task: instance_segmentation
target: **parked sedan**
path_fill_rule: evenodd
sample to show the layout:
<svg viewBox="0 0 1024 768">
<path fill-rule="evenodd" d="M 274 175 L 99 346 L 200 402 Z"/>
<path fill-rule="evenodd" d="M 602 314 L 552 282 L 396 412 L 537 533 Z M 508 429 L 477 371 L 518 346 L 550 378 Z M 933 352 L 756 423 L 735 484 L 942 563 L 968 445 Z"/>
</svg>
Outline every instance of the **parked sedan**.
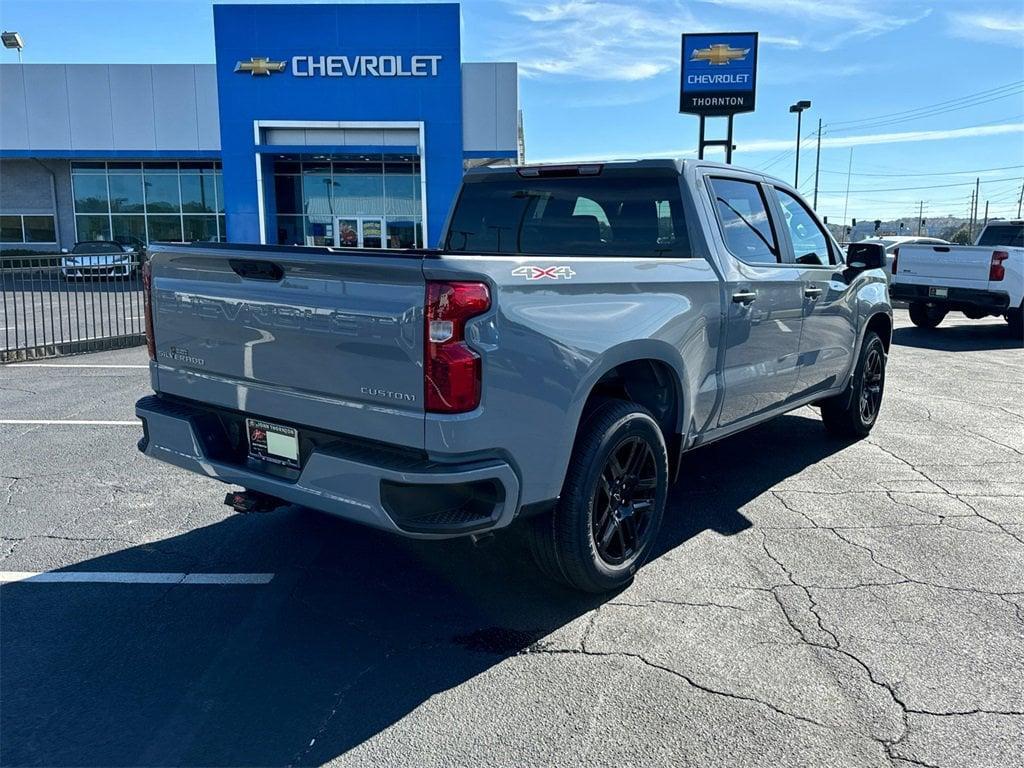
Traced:
<svg viewBox="0 0 1024 768">
<path fill-rule="evenodd" d="M 139 265 L 139 256 L 134 247 L 111 241 L 86 241 L 78 243 L 61 258 L 61 276 L 66 279 L 78 277 L 129 277 Z"/>
</svg>

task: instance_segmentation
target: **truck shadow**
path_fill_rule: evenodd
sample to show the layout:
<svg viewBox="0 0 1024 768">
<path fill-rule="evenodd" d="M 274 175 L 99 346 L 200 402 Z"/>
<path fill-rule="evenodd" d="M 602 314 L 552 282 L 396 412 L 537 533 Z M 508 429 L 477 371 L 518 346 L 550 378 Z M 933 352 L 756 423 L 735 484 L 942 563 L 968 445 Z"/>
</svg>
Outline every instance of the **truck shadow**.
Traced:
<svg viewBox="0 0 1024 768">
<path fill-rule="evenodd" d="M 425 727 L 492 728 L 509 685 L 515 686 L 515 667 L 496 665 L 511 657 L 539 650 L 542 638 L 568 648 L 578 643 L 585 615 L 610 597 L 582 596 L 554 586 L 535 573 L 524 547 L 512 535 L 481 549 L 464 542 L 421 543 L 404 541 L 303 510 L 289 507 L 268 515 L 236 516 L 150 544 L 131 547 L 75 564 L 74 571 L 273 572 L 273 581 L 264 585 L 13 584 L 3 587 L 0 615 L 3 630 L 0 764 L 62 766 L 167 765 L 320 765 L 380 735 L 392 759 L 415 765 L 417 744 L 385 730 L 408 716 L 424 718 Z M 792 415 L 691 454 L 671 498 L 658 555 L 707 530 L 729 536 L 756 524 L 739 513 L 743 505 L 792 474 L 844 446 L 827 438 L 818 420 Z M 445 692 L 463 684 L 474 686 L 476 702 L 494 702 L 493 710 L 467 709 L 464 695 L 456 707 Z"/>
<path fill-rule="evenodd" d="M 927 330 L 914 327 L 904 327 L 895 329 L 893 333 L 893 344 L 903 346 L 926 349 L 955 352 L 962 351 L 978 351 L 1019 349 L 1024 346 L 1024 342 L 1011 336 L 1005 322 L 973 322 L 969 324 L 953 325 L 940 325 L 937 329 Z"/>
</svg>

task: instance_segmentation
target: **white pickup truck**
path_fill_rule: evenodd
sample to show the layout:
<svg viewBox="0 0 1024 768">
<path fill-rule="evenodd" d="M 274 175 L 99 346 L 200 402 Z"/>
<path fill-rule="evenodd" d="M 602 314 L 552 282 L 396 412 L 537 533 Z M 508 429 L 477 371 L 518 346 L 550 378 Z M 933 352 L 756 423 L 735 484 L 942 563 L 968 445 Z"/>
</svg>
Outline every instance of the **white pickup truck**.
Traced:
<svg viewBox="0 0 1024 768">
<path fill-rule="evenodd" d="M 919 245 L 899 247 L 894 256 L 890 291 L 892 299 L 908 302 L 911 321 L 919 327 L 932 329 L 938 326 L 949 311 L 959 311 L 971 319 L 993 316 L 1004 316 L 1015 338 L 1024 338 L 1024 224 L 1024 220 L 1002 220 L 990 222 L 982 229 L 975 246 Z"/>
</svg>

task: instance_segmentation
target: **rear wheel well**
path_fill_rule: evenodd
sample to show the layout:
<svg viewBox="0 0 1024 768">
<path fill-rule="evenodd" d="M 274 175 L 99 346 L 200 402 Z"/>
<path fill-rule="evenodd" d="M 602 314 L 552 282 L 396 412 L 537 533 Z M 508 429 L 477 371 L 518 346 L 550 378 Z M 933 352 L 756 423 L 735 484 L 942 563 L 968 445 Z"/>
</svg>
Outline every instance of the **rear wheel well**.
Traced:
<svg viewBox="0 0 1024 768">
<path fill-rule="evenodd" d="M 607 371 L 593 387 L 584 406 L 581 423 L 601 404 L 611 398 L 637 403 L 650 411 L 661 429 L 667 444 L 671 445 L 673 436 L 677 434 L 681 405 L 676 372 L 667 364 L 659 360 L 645 359 L 621 364 Z"/>
<path fill-rule="evenodd" d="M 866 331 L 873 331 L 878 334 L 881 339 L 887 354 L 890 348 L 892 336 L 892 322 L 889 316 L 883 313 L 877 313 L 870 318 L 866 327 Z"/>
</svg>

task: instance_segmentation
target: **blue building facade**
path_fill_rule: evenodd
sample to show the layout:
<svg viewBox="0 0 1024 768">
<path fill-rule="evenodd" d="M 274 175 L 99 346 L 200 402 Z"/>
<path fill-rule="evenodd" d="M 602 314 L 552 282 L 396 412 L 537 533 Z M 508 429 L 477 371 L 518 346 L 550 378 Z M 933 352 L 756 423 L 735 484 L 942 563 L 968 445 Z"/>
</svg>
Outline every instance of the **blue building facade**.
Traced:
<svg viewBox="0 0 1024 768">
<path fill-rule="evenodd" d="M 465 168 L 475 163 L 517 161 L 522 144 L 515 63 L 463 63 L 461 57 L 459 5 L 449 4 L 214 5 L 215 65 L 0 65 L 0 226 L 0 247 L 38 247 L 40 251 L 86 239 L 193 240 L 374 247 L 411 247 L 435 244 Z"/>
</svg>

